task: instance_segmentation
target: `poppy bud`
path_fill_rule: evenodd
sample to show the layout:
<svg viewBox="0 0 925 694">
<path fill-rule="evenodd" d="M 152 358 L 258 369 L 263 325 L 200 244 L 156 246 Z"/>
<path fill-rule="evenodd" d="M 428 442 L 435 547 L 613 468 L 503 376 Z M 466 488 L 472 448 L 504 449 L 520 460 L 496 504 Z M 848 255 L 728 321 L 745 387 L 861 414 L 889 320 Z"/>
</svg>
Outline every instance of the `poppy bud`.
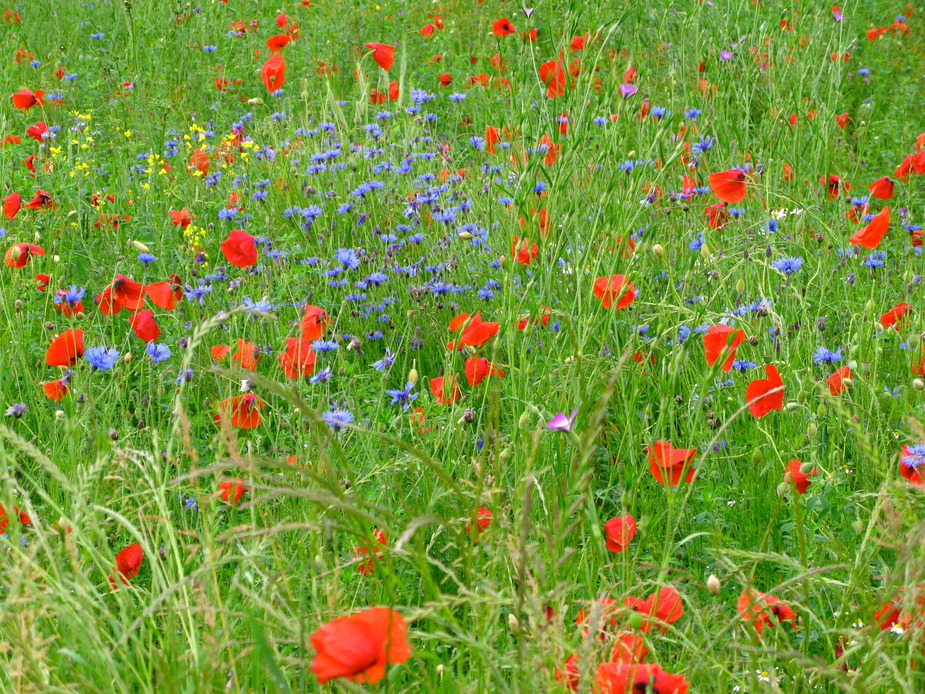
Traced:
<svg viewBox="0 0 925 694">
<path fill-rule="evenodd" d="M 843 388 L 850 389 L 853 385 L 853 379 L 849 378 L 843 378 L 841 383 L 845 387 Z"/>
<path fill-rule="evenodd" d="M 925 390 L 925 381 L 917 378 L 913 380 L 913 388 L 918 391 Z"/>
<path fill-rule="evenodd" d="M 798 392 L 797 397 L 797 402 L 802 405 L 803 403 L 804 405 L 807 398 L 807 395 L 805 391 L 802 390 Z"/>
<path fill-rule="evenodd" d="M 779 497 L 783 497 L 786 496 L 792 485 L 792 483 L 790 480 L 786 480 L 778 485 L 776 490 Z"/>
<path fill-rule="evenodd" d="M 797 410 L 800 406 L 800 404 L 796 402 L 792 401 L 785 404 L 785 411 L 791 412 Z"/>
<path fill-rule="evenodd" d="M 744 279 L 740 278 L 737 282 L 736 287 L 736 291 L 740 294 L 744 293 L 746 286 Z"/>
<path fill-rule="evenodd" d="M 865 307 L 865 312 L 867 313 L 871 313 L 874 311 L 875 305 L 872 299 L 870 299 L 866 302 Z"/>
<path fill-rule="evenodd" d="M 907 341 L 909 346 L 912 350 L 917 350 L 921 343 L 921 337 L 917 334 L 913 334 L 909 336 Z"/>
<path fill-rule="evenodd" d="M 529 411 L 524 411 L 520 416 L 518 422 L 518 427 L 521 429 L 526 429 L 529 419 Z"/>
<path fill-rule="evenodd" d="M 463 231 L 458 234 L 459 238 L 463 239 L 464 240 L 470 240 L 475 237 L 468 231 Z"/>
<path fill-rule="evenodd" d="M 826 416 L 827 411 L 825 406 L 824 403 L 820 403 L 818 407 L 817 408 L 817 417 L 822 418 Z"/>
<path fill-rule="evenodd" d="M 144 253 L 151 253 L 148 247 L 142 243 L 136 240 L 133 240 L 132 243 L 137 250 Z"/>
<path fill-rule="evenodd" d="M 413 385 L 417 383 L 419 376 L 418 372 L 416 368 L 412 368 L 409 372 L 407 377 L 407 381 Z"/>
<path fill-rule="evenodd" d="M 15 245 L 7 251 L 7 256 L 10 260 L 15 261 L 19 260 L 21 257 L 23 252 L 19 245 Z"/>
<path fill-rule="evenodd" d="M 55 413 L 55 418 L 58 419 L 63 419 L 65 415 L 64 411 L 62 410 L 56 410 Z"/>
<path fill-rule="evenodd" d="M 635 612 L 629 616 L 629 621 L 631 628 L 635 629 L 639 629 L 643 624 L 645 620 L 643 615 L 639 612 Z"/>
<path fill-rule="evenodd" d="M 506 462 L 511 459 L 513 455 L 513 451 L 509 448 L 502 451 L 499 455 L 499 460 L 502 462 Z"/>
<path fill-rule="evenodd" d="M 800 472 L 803 474 L 811 474 L 814 469 L 812 463 L 803 463 L 800 467 Z"/>
<path fill-rule="evenodd" d="M 717 576 L 712 573 L 708 578 L 706 584 L 708 591 L 713 595 L 718 594 L 721 588 L 721 583 Z"/>
<path fill-rule="evenodd" d="M 660 259 L 664 257 L 665 250 L 663 246 L 659 244 L 655 244 L 652 248 L 652 251 L 655 256 Z"/>
<path fill-rule="evenodd" d="M 56 254 L 56 255 L 51 256 L 51 258 L 54 262 L 59 263 L 61 262 L 61 256 Z"/>
<path fill-rule="evenodd" d="M 110 428 L 107 433 L 110 438 L 115 441 L 119 438 L 119 436 L 117 430 L 113 428 Z"/>
<path fill-rule="evenodd" d="M 126 352 L 122 357 L 122 362 L 123 360 L 126 364 L 131 361 L 132 361 L 132 353 L 130 352 Z"/>
<path fill-rule="evenodd" d="M 42 237 L 40 233 L 35 231 L 34 236 L 34 243 L 36 244 L 40 244 L 42 239 Z"/>
<path fill-rule="evenodd" d="M 257 105 L 264 105 L 264 103 L 262 99 L 260 97 L 248 99 L 247 104 L 252 106 Z"/>
<path fill-rule="evenodd" d="M 708 245 L 705 243 L 700 247 L 700 252 L 702 256 L 705 260 L 710 260 L 710 253 Z"/>
<path fill-rule="evenodd" d="M 510 629 L 512 633 L 517 634 L 520 632 L 520 622 L 514 614 L 508 614 L 508 624 Z"/>
<path fill-rule="evenodd" d="M 17 312 L 21 312 L 23 310 L 24 306 L 22 301 L 20 300 L 16 300 L 14 305 L 15 309 Z"/>
<path fill-rule="evenodd" d="M 815 438 L 818 432 L 818 428 L 815 423 L 810 423 L 807 428 L 807 436 L 811 439 Z"/>
<path fill-rule="evenodd" d="M 763 456 L 761 449 L 755 449 L 752 456 L 752 464 L 757 466 L 761 463 Z"/>
</svg>

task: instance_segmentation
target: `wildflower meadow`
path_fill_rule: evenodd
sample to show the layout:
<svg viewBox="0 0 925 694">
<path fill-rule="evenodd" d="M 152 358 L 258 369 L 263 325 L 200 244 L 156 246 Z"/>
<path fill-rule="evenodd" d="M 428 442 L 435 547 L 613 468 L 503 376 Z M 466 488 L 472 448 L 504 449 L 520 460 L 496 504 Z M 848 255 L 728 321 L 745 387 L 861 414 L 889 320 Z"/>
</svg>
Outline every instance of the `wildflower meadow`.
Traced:
<svg viewBox="0 0 925 694">
<path fill-rule="evenodd" d="M 0 166 L 3 171 L 0 296 L 0 692 L 333 692 L 683 694 L 722 692 L 925 692 L 925 108 L 925 8 L 895 0 L 829 4 L 804 0 L 538 0 L 533 8 L 499 0 L 25 0 L 0 5 Z"/>
</svg>

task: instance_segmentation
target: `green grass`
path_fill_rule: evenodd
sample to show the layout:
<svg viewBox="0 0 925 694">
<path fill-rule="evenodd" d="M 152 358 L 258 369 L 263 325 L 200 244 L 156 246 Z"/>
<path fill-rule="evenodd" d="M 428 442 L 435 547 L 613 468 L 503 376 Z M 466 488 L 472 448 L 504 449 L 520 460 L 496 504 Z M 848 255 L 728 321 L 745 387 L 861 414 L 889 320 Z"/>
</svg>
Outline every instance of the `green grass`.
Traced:
<svg viewBox="0 0 925 694">
<path fill-rule="evenodd" d="M 910 369 L 921 353 L 923 262 L 902 225 L 920 224 L 924 196 L 916 173 L 885 202 L 893 212 L 882 267 L 868 267 L 847 240 L 859 228 L 845 214 L 876 178 L 892 175 L 925 127 L 920 108 L 925 43 L 920 13 L 889 2 L 845 3 L 840 22 L 820 3 L 540 2 L 529 20 L 510 3 L 334 2 L 73 3 L 44 1 L 12 6 L 22 21 L 0 23 L 1 93 L 40 88 L 61 98 L 24 112 L 0 106 L 0 137 L 17 134 L 22 142 L 0 148 L 5 194 L 50 191 L 55 208 L 23 211 L 5 223 L 5 247 L 34 242 L 46 250 L 23 268 L 4 267 L 0 284 L 0 403 L 28 408 L 0 425 L 0 500 L 10 520 L 0 547 L 0 690 L 13 692 L 410 691 L 437 692 L 566 692 L 553 673 L 574 653 L 585 693 L 613 649 L 613 636 L 586 638 L 575 616 L 591 609 L 591 628 L 640 629 L 623 600 L 674 585 L 684 601 L 681 619 L 645 634 L 649 662 L 686 677 L 692 692 L 775 691 L 917 692 L 923 687 L 923 490 L 899 477 L 901 446 L 925 442 L 922 383 Z M 375 685 L 316 682 L 310 635 L 333 618 L 390 605 L 408 621 L 412 656 Z M 155 364 L 122 313 L 104 316 L 93 299 L 120 273 L 148 285 L 175 274 L 189 287 L 210 286 L 200 302 L 187 295 L 172 312 L 151 305 L 172 357 Z M 317 353 L 316 373 L 329 368 L 330 380 L 286 379 L 277 357 L 298 331 L 304 302 L 326 310 L 337 349 Z M 685 173 L 697 179 L 747 162 L 754 166 L 740 213 L 720 230 L 706 226 L 710 190 L 676 201 Z M 69 327 L 83 329 L 87 348 L 104 345 L 121 353 L 109 371 L 79 359 L 61 402 L 47 400 L 38 384 L 63 376 L 43 359 L 51 338 Z M 453 317 L 477 311 L 500 330 L 476 351 L 507 373 L 469 387 L 461 353 L 446 349 Z M 647 450 L 657 439 L 696 450 L 694 483 L 662 488 L 650 472 Z M 699 327 L 724 321 L 746 331 L 736 356 L 756 366 L 727 374 L 707 364 Z M 744 588 L 772 594 L 796 611 L 797 623 L 766 626 L 760 639 L 740 618 L 735 604 Z M 259 76 L 280 9 L 300 33 L 283 51 L 287 69 L 283 95 L 269 95 Z M 260 426 L 241 430 L 213 420 L 216 403 L 242 393 L 242 383 L 265 402 Z M 745 390 L 772 363 L 784 381 L 784 407 L 758 420 L 746 408 Z M 226 264 L 219 245 L 235 227 L 262 239 L 257 272 Z M 605 309 L 591 291 L 597 276 L 630 275 L 639 296 L 625 309 Z M 537 66 L 558 56 L 581 63 L 563 97 L 548 99 Z M 210 349 L 242 339 L 263 350 L 255 373 L 210 357 Z M 613 554 L 605 548 L 603 524 L 628 512 L 639 526 L 627 550 Z M 116 552 L 137 541 L 145 554 L 138 574 L 113 591 Z M 795 458 L 819 469 L 805 496 L 784 481 L 784 468 Z M 53 304 L 56 289 L 86 287 L 83 313 L 67 318 Z M 880 631 L 874 613 L 887 601 L 899 600 L 909 628 Z M 427 383 L 456 374 L 463 397 L 452 405 L 438 405 Z M 370 574 L 357 552 L 378 528 L 388 539 Z M 399 45 L 387 74 L 361 45 L 373 41 Z M 237 506 L 218 499 L 219 483 L 241 477 L 248 489 Z M 510 147 L 489 155 L 470 142 L 499 127 Z M 844 364 L 854 372 L 849 390 L 832 397 L 825 379 Z M 417 398 L 407 412 L 385 392 L 416 378 Z M 902 301 L 914 308 L 897 330 L 884 329 L 879 317 Z M 539 246 L 529 267 L 511 257 L 515 235 Z M 820 180 L 832 173 L 851 183 L 850 192 L 830 201 Z M 227 162 L 216 154 L 241 122 L 247 139 Z M 336 432 L 320 416 L 333 408 L 353 412 L 354 424 Z M 215 183 L 190 171 L 190 155 L 205 147 Z M 867 41 L 867 28 L 890 25 L 903 12 L 909 29 Z M 36 120 L 61 129 L 42 145 L 24 132 Z M 552 415 L 579 410 L 570 433 L 547 430 Z M 625 101 L 618 90 L 630 65 L 638 70 L 638 93 Z M 331 276 L 343 248 L 357 249 L 360 265 Z M 703 137 L 716 138 L 691 173 L 689 147 Z M 443 182 L 447 187 L 408 216 L 409 201 Z M 370 105 L 370 88 L 386 92 L 396 79 L 400 98 Z M 551 165 L 536 148 L 545 134 L 560 148 Z M 842 351 L 836 364 L 813 364 L 818 347 Z M 195 217 L 186 233 L 167 214 L 183 207 Z M 496 38 L 490 25 L 505 15 L 518 33 Z M 636 118 L 645 98 L 671 115 Z M 260 27 L 229 38 L 232 22 L 254 19 Z M 792 275 L 772 265 L 785 256 L 804 259 Z M 438 13 L 445 25 L 427 39 L 418 31 Z M 221 218 L 233 191 L 243 206 L 234 219 Z M 436 96 L 408 114 L 417 88 Z M 294 207 L 319 206 L 308 229 Z M 473 530 L 482 507 L 492 512 L 486 532 Z M 604 596 L 618 601 L 613 615 L 593 606 Z M 383 372 L 373 366 L 389 349 L 395 361 Z M 46 292 L 36 289 L 36 273 L 52 275 Z M 584 50 L 571 51 L 572 36 L 587 34 Z M 137 241 L 157 258 L 141 264 Z M 354 286 L 377 271 L 386 281 Z M 113 227 L 100 214 L 131 218 Z M 21 161 L 36 154 L 34 178 Z M 382 188 L 353 194 L 371 180 Z M 318 75 L 319 60 L 338 68 Z"/>
</svg>

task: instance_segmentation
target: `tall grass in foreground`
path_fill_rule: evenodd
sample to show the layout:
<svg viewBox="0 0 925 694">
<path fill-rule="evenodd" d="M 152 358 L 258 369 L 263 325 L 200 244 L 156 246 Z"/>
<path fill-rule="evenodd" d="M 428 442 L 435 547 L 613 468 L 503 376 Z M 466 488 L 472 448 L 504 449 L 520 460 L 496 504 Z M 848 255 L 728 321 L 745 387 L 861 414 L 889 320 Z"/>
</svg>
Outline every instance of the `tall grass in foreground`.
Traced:
<svg viewBox="0 0 925 694">
<path fill-rule="evenodd" d="M 8 519 L 0 549 L 0 687 L 11 692 L 323 691 L 566 692 L 554 673 L 575 655 L 579 691 L 591 691 L 597 667 L 612 656 L 614 630 L 642 634 L 650 661 L 687 678 L 693 691 L 921 691 L 922 684 L 923 489 L 898 477 L 901 446 L 924 442 L 922 386 L 909 368 L 921 362 L 922 259 L 911 243 L 924 198 L 916 175 L 896 186 L 891 230 L 878 250 L 859 252 L 848 243 L 870 182 L 893 172 L 925 127 L 920 111 L 923 26 L 918 12 L 888 2 L 846 3 L 837 22 L 830 8 L 770 0 L 724 8 L 692 2 L 539 3 L 528 19 L 507 3 L 352 3 L 332 1 L 282 7 L 300 34 L 284 51 L 288 69 L 283 94 L 269 95 L 259 76 L 279 9 L 262 3 L 27 3 L 0 30 L 6 93 L 41 87 L 59 97 L 24 114 L 3 103 L 0 130 L 22 139 L 0 150 L 8 191 L 50 190 L 58 208 L 24 213 L 5 224 L 5 241 L 45 247 L 24 269 L 4 267 L 0 287 L 0 403 L 27 407 L 0 424 L 0 499 Z M 413 655 L 376 685 L 316 682 L 310 635 L 330 620 L 374 606 L 390 606 L 408 621 Z M 180 276 L 186 296 L 175 311 L 154 311 L 171 358 L 155 363 L 123 314 L 104 316 L 93 299 L 120 273 L 146 284 Z M 62 376 L 42 358 L 51 338 L 67 328 L 82 328 L 87 343 L 121 353 L 110 370 L 78 361 L 61 402 L 47 401 L 38 384 Z M 331 317 L 311 378 L 286 379 L 278 362 L 308 303 Z M 478 311 L 500 331 L 476 351 L 506 373 L 471 388 L 463 375 L 471 349 L 447 350 L 454 316 Z M 708 225 L 708 174 L 751 163 L 748 195 L 722 229 Z M 660 439 L 696 451 L 693 483 L 662 487 L 651 473 L 648 449 Z M 656 594 L 668 585 L 682 596 L 681 619 L 647 632 L 623 598 Z M 755 632 L 736 610 L 743 589 L 775 595 L 798 615 Z M 724 323 L 746 331 L 732 372 L 706 364 L 701 327 Z M 758 420 L 749 413 L 744 392 L 774 363 L 784 380 L 784 408 Z M 243 430 L 214 415 L 216 404 L 246 391 L 266 401 L 260 426 Z M 263 240 L 255 272 L 227 265 L 218 244 L 238 227 Z M 606 309 L 592 291 L 595 278 L 629 275 L 639 295 L 627 309 Z M 623 552 L 607 551 L 603 524 L 626 513 L 635 517 L 638 532 Z M 560 56 L 570 70 L 565 95 L 548 99 L 537 67 Z M 260 348 L 256 372 L 212 353 L 241 339 Z M 84 310 L 69 318 L 54 307 L 55 290 L 85 286 Z M 144 550 L 141 568 L 126 582 L 119 577 L 115 556 L 134 542 Z M 372 41 L 399 44 L 393 68 L 384 73 L 360 45 Z M 427 384 L 455 374 L 462 399 L 441 406 Z M 784 475 L 792 458 L 818 470 L 804 495 Z M 903 301 L 914 307 L 897 330 L 884 328 L 879 316 Z M 844 364 L 853 370 L 846 392 L 832 396 L 826 378 Z M 891 23 L 900 11 L 909 27 L 868 42 L 864 30 Z M 39 119 L 59 128 L 43 144 L 27 138 L 24 129 Z M 905 617 L 881 632 L 877 612 L 890 600 Z M 553 415 L 578 409 L 570 432 L 546 428 Z M 832 173 L 851 183 L 831 200 L 821 179 Z M 185 208 L 194 216 L 188 228 L 172 225 L 167 211 Z M 504 15 L 517 33 L 497 38 L 491 24 Z M 370 104 L 370 89 L 387 94 L 395 79 L 399 98 Z M 391 395 L 416 378 L 407 410 Z M 539 248 L 529 264 L 517 261 L 525 237 Z M 212 161 L 205 175 L 189 163 L 200 148 Z M 500 129 L 497 154 L 487 152 L 486 125 Z M 629 67 L 636 67 L 635 96 L 620 94 Z M 438 14 L 446 25 L 427 39 L 418 32 Z M 355 418 L 334 428 L 324 416 L 339 409 Z M 820 346 L 840 354 L 835 363 L 813 361 Z M 699 192 L 680 197 L 684 175 L 695 177 Z M 51 275 L 47 291 L 36 289 L 36 273 Z M 21 161 L 35 154 L 35 176 Z M 139 244 L 156 258 L 139 262 Z M 237 479 L 247 492 L 233 503 Z"/>
</svg>

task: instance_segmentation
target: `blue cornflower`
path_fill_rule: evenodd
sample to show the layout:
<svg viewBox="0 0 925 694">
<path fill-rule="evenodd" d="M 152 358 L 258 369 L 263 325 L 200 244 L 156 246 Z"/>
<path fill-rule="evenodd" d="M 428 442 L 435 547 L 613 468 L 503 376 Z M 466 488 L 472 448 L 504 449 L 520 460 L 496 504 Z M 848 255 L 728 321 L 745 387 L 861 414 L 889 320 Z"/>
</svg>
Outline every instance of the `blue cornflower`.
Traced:
<svg viewBox="0 0 925 694">
<path fill-rule="evenodd" d="M 395 356 L 388 347 L 386 349 L 386 353 L 383 358 L 373 363 L 372 365 L 376 370 L 381 371 L 389 369 L 394 362 Z"/>
<path fill-rule="evenodd" d="M 386 393 L 392 397 L 392 402 L 389 404 L 402 404 L 406 411 L 409 407 L 411 402 L 417 399 L 419 393 L 413 393 L 411 392 L 414 387 L 413 383 L 408 382 L 403 389 L 398 389 L 386 390 Z"/>
<path fill-rule="evenodd" d="M 206 52 L 213 52 L 217 51 L 217 46 L 207 45 L 203 47 L 203 51 Z"/>
<path fill-rule="evenodd" d="M 842 358 L 841 348 L 834 351 L 828 349 L 824 347 L 820 347 L 813 353 L 813 360 L 815 364 L 824 363 L 834 363 L 840 361 Z"/>
<path fill-rule="evenodd" d="M 732 368 L 738 371 L 743 372 L 747 370 L 756 368 L 756 363 L 746 360 L 741 359 L 733 360 Z"/>
<path fill-rule="evenodd" d="M 321 418 L 335 431 L 340 431 L 355 420 L 353 413 L 345 409 L 336 409 L 327 411 L 321 414 Z"/>
<path fill-rule="evenodd" d="M 901 457 L 901 463 L 911 468 L 916 469 L 924 464 L 925 464 L 925 444 L 915 444 L 904 448 L 909 452 Z"/>
<path fill-rule="evenodd" d="M 75 307 L 77 303 L 81 301 L 85 294 L 86 289 L 75 285 L 71 285 L 68 289 L 60 293 L 56 293 L 53 300 L 55 304 L 60 304 L 66 301 L 71 308 Z"/>
<path fill-rule="evenodd" d="M 141 262 L 146 264 L 157 260 L 156 256 L 147 252 L 143 252 L 138 255 L 137 259 Z"/>
<path fill-rule="evenodd" d="M 159 363 L 171 357 L 172 353 L 169 347 L 165 344 L 160 344 L 151 342 L 146 345 L 146 352 L 151 358 L 153 363 Z"/>
<path fill-rule="evenodd" d="M 94 369 L 103 370 L 107 370 L 113 367 L 119 356 L 119 352 L 113 348 L 107 348 L 104 346 L 99 346 L 86 349 L 84 356 Z"/>
<path fill-rule="evenodd" d="M 882 267 L 885 263 L 886 251 L 873 251 L 863 262 L 864 266 L 872 268 Z"/>
<path fill-rule="evenodd" d="M 332 377 L 332 372 L 330 368 L 323 368 L 310 377 L 309 381 L 312 385 L 320 382 L 325 382 Z"/>
<path fill-rule="evenodd" d="M 316 351 L 324 352 L 336 350 L 338 347 L 338 343 L 334 341 L 324 340 L 314 340 L 311 345 L 312 349 Z"/>
<path fill-rule="evenodd" d="M 792 274 L 798 270 L 802 265 L 804 261 L 801 257 L 784 257 L 771 262 L 773 267 L 786 274 Z"/>
<path fill-rule="evenodd" d="M 459 102 L 463 100 L 467 97 L 467 93 L 454 93 L 447 96 L 450 100 Z"/>
<path fill-rule="evenodd" d="M 702 112 L 696 108 L 688 108 L 684 114 L 685 118 L 691 119 L 696 118 L 701 115 Z"/>
<path fill-rule="evenodd" d="M 359 267 L 360 263 L 359 257 L 354 249 L 348 248 L 343 248 L 335 250 L 335 259 L 342 263 L 346 268 L 353 269 Z"/>
<path fill-rule="evenodd" d="M 192 378 L 194 373 L 192 369 L 184 369 L 179 372 L 176 381 L 177 384 L 181 384 L 185 382 L 189 382 Z"/>
</svg>

